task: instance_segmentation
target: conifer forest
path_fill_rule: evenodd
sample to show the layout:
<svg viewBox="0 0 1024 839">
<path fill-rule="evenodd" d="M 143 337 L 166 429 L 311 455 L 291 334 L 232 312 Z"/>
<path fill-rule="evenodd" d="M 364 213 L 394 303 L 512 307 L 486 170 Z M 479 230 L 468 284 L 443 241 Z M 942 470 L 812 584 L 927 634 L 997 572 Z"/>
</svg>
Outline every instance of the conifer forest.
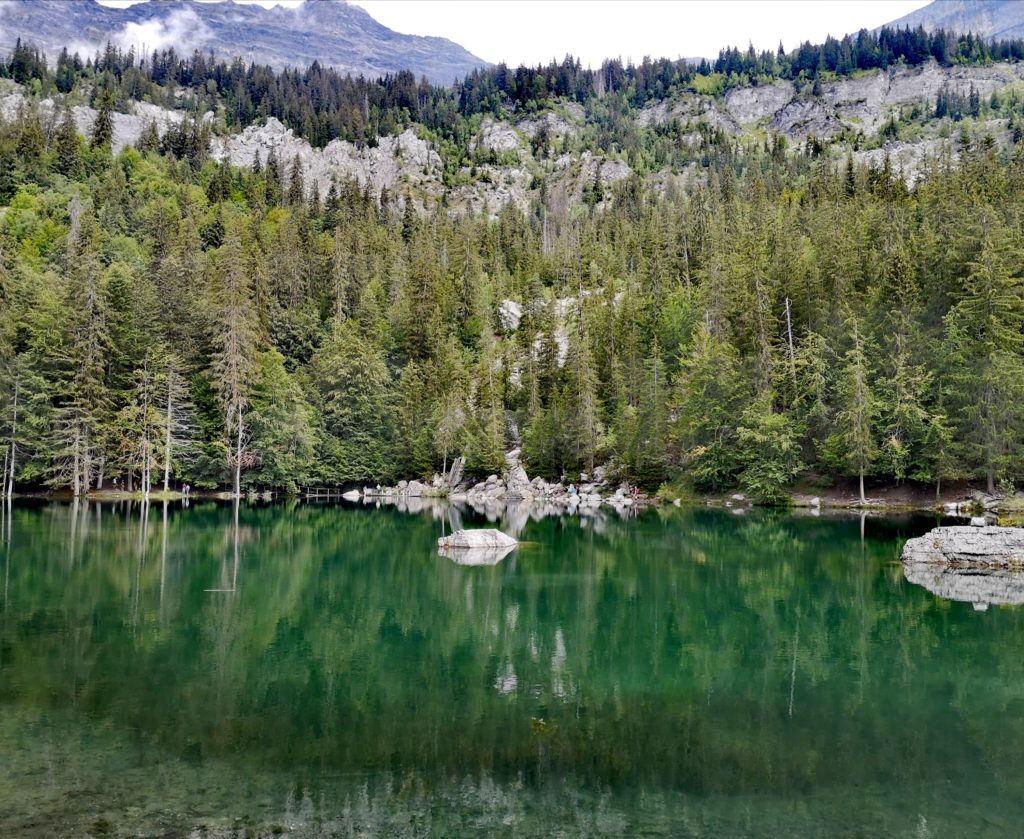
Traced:
<svg viewBox="0 0 1024 839">
<path fill-rule="evenodd" d="M 320 67 L 281 71 L 165 52 L 143 57 L 113 49 L 85 58 L 64 52 L 55 63 L 21 42 L 3 64 L 4 83 L 24 91 L 24 103 L 0 124 L 0 456 L 5 492 L 194 488 L 292 493 L 309 486 L 345 487 L 430 476 L 461 455 L 471 475 L 502 472 L 507 450 L 517 447 L 531 475 L 576 479 L 598 467 L 651 493 L 666 485 L 713 493 L 740 488 L 762 502 L 782 502 L 796 483 L 915 484 L 940 492 L 944 482 L 967 480 L 993 491 L 1024 482 L 1024 146 L 1019 143 L 1024 96 L 944 93 L 922 112 L 897 114 L 885 130 L 895 136 L 926 120 L 951 124 L 950 144 L 910 180 L 889 161 L 856 162 L 851 151 L 881 140 L 847 135 L 792 143 L 776 136 L 738 138 L 704 125 L 698 145 L 678 143 L 679 124 L 643 126 L 637 110 L 689 87 L 720 96 L 732 87 L 788 79 L 807 87 L 896 64 L 983 65 L 1022 57 L 1024 46 L 939 33 L 885 30 L 785 52 L 727 51 L 701 66 L 663 60 L 585 70 L 573 58 L 544 67 L 483 69 L 449 89 L 404 75 L 356 80 Z M 411 128 L 438 152 L 450 187 L 466 166 L 502 161 L 475 141 L 484 117 L 537 112 L 568 102 L 585 109 L 584 130 L 563 140 L 534 135 L 537 159 L 600 150 L 630 164 L 630 177 L 586 190 L 578 203 L 552 208 L 540 174 L 528 209 L 506 205 L 475 213 L 421 200 L 411 189 L 372 190 L 352 177 L 310 186 L 297 162 L 271 153 L 240 167 L 211 156 L 212 137 L 276 117 L 317 149 L 338 138 L 364 147 Z M 184 109 L 184 119 L 113 153 L 114 121 L 129 102 Z M 686 165 L 693 174 L 682 189 L 660 189 L 652 172 Z M 974 126 L 995 115 L 1014 128 L 1010 144 L 995 143 Z M 80 105 L 97 111 L 89 131 L 82 134 L 71 114 Z"/>
</svg>

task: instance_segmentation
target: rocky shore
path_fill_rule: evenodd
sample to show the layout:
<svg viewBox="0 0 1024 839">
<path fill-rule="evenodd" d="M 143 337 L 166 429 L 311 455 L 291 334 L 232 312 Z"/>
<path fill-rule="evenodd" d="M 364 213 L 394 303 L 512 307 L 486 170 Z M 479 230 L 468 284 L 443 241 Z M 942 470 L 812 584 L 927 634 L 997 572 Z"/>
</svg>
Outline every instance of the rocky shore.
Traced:
<svg viewBox="0 0 1024 839">
<path fill-rule="evenodd" d="M 464 458 L 456 459 L 447 473 L 435 475 L 430 483 L 403 480 L 390 487 L 364 487 L 361 492 L 355 491 L 346 494 L 347 500 L 409 501 L 413 499 L 444 498 L 455 504 L 464 503 L 474 507 L 502 506 L 512 503 L 547 506 L 584 513 L 606 506 L 620 511 L 652 505 L 654 500 L 626 484 L 613 485 L 608 481 L 604 468 L 597 466 L 592 475 L 582 474 L 579 482 L 549 482 L 540 477 L 530 478 L 520 459 L 519 449 L 506 453 L 506 467 L 501 476 L 493 474 L 481 481 L 470 482 L 466 476 Z"/>
</svg>

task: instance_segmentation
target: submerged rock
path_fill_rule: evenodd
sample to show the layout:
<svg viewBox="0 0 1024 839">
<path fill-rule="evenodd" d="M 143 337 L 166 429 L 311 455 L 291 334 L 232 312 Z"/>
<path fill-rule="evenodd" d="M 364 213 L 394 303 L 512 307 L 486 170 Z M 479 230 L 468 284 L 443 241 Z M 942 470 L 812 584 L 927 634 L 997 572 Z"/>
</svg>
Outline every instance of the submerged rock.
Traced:
<svg viewBox="0 0 1024 839">
<path fill-rule="evenodd" d="M 992 526 L 954 526 L 936 528 L 923 536 L 908 540 L 903 549 L 902 558 L 903 563 L 960 567 L 1024 567 L 1024 529 Z"/>
</svg>

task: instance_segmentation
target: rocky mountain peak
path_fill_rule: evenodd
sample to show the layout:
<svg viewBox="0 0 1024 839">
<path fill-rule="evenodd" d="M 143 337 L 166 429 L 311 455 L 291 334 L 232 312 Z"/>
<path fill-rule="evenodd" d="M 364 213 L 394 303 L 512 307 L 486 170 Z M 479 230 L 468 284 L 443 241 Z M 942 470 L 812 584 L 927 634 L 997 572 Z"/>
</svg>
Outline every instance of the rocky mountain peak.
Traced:
<svg viewBox="0 0 1024 839">
<path fill-rule="evenodd" d="M 437 84 L 449 84 L 488 63 L 448 39 L 401 34 L 378 23 L 365 10 L 341 0 L 307 0 L 295 8 L 276 6 L 270 8 L 224 0 L 220 2 L 197 2 L 193 0 L 149 0 L 124 9 L 105 6 L 91 0 L 5 0 L 0 6 L 0 46 L 9 50 L 18 38 L 32 43 L 53 57 L 65 46 L 90 56 L 108 42 L 146 52 L 169 47 L 185 53 L 198 50 L 229 60 L 235 57 L 276 68 L 308 66 L 314 62 L 373 78 L 406 69 Z"/>
</svg>

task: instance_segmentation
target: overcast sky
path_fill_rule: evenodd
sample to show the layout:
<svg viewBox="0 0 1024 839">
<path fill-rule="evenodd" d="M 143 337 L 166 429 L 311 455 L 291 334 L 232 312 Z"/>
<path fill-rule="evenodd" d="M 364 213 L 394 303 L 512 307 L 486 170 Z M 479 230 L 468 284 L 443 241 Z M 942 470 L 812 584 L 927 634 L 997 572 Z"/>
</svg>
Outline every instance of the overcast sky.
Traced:
<svg viewBox="0 0 1024 839">
<path fill-rule="evenodd" d="M 774 49 L 781 40 L 788 51 L 803 41 L 820 42 L 829 34 L 840 35 L 881 25 L 928 4 L 929 0 L 354 0 L 380 22 L 401 33 L 446 36 L 487 61 L 535 64 L 572 54 L 593 67 L 609 56 L 640 61 L 646 54 L 655 57 L 714 57 L 722 46 L 754 44 L 757 49 Z M 275 4 L 292 5 L 303 0 L 247 0 L 266 6 Z M 125 5 L 133 0 L 104 0 L 111 5 Z"/>
</svg>

